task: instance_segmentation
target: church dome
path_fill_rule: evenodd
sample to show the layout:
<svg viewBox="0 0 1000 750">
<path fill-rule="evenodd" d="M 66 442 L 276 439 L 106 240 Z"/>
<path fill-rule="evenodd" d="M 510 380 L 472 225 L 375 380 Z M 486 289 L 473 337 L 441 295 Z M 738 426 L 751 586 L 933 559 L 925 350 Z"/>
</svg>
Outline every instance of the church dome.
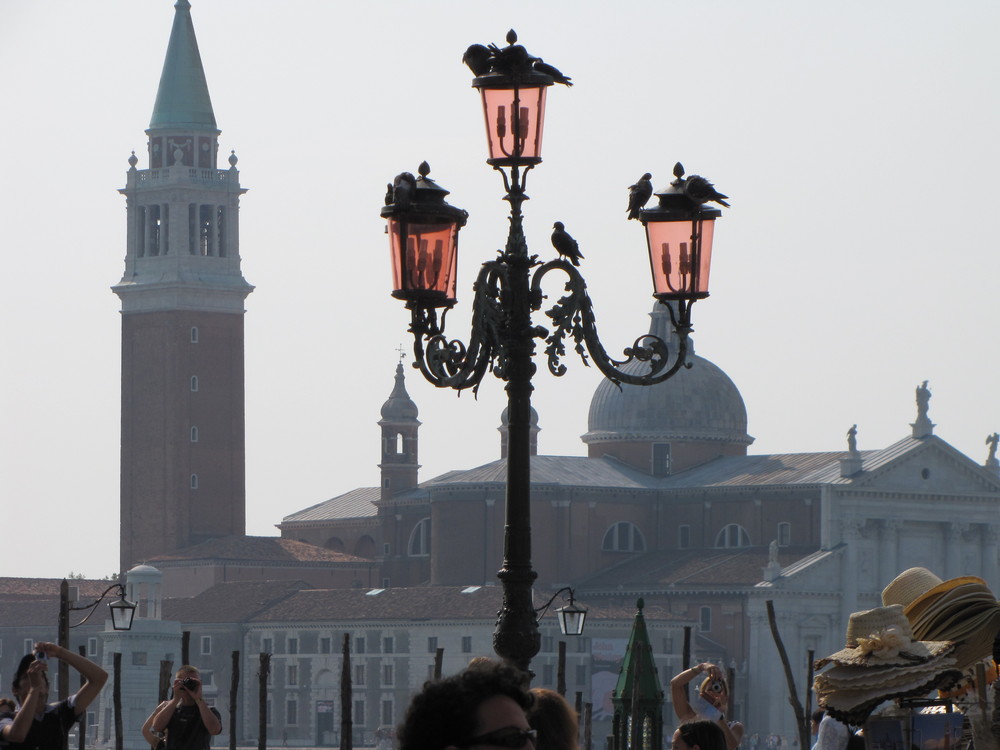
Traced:
<svg viewBox="0 0 1000 750">
<path fill-rule="evenodd" d="M 581 438 L 587 444 L 617 441 L 692 442 L 716 441 L 745 446 L 754 441 L 747 433 L 747 411 L 741 395 L 732 380 L 718 367 L 704 358 L 694 355 L 693 341 L 688 342 L 690 369 L 684 368 L 665 382 L 652 386 L 635 386 L 622 383 L 621 388 L 605 378 L 597 388 L 591 402 L 588 421 L 588 432 Z M 651 315 L 650 333 L 668 341 L 672 350 L 676 348 L 676 336 L 671 337 L 670 316 L 658 302 Z M 634 362 L 624 369 L 629 372 L 640 373 L 647 369 L 646 363 Z"/>
<path fill-rule="evenodd" d="M 418 415 L 418 408 L 407 392 L 405 386 L 404 368 L 401 362 L 397 364 L 394 387 L 390 395 L 381 408 L 381 416 L 384 421 L 416 420 Z"/>
</svg>

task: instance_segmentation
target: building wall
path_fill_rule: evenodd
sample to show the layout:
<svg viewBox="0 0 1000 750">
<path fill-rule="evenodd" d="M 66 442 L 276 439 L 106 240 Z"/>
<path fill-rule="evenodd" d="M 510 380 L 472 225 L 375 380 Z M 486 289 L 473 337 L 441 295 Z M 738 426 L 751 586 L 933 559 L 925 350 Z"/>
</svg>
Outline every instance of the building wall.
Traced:
<svg viewBox="0 0 1000 750">
<path fill-rule="evenodd" d="M 157 555 L 213 537 L 244 534 L 245 530 L 245 457 L 243 327 L 243 314 L 181 311 L 122 314 L 122 367 L 121 552 L 122 570 Z"/>
</svg>

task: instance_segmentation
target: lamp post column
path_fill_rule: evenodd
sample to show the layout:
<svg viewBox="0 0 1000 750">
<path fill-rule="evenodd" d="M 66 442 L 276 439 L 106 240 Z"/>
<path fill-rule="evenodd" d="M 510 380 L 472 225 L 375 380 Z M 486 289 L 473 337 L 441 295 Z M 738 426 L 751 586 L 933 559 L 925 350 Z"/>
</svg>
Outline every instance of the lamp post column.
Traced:
<svg viewBox="0 0 1000 750">
<path fill-rule="evenodd" d="M 68 580 L 62 579 L 60 586 L 60 601 L 58 631 L 57 641 L 59 646 L 68 650 L 69 646 L 69 601 Z M 64 662 L 60 661 L 58 679 L 58 697 L 59 701 L 68 699 L 69 691 L 68 668 Z"/>
<path fill-rule="evenodd" d="M 507 329 L 505 333 L 508 406 L 508 447 L 503 568 L 497 573 L 503 588 L 503 600 L 494 635 L 494 649 L 502 658 L 526 671 L 541 645 L 532 598 L 532 585 L 537 576 L 531 565 L 530 489 L 530 427 L 532 382 L 535 366 L 533 362 L 535 330 L 532 325 L 529 274 L 531 265 L 523 232 L 521 206 L 526 197 L 519 179 L 518 168 L 513 166 L 511 187 L 506 198 L 511 206 L 510 229 L 504 258 L 509 272 L 506 289 L 508 298 L 503 302 Z"/>
</svg>

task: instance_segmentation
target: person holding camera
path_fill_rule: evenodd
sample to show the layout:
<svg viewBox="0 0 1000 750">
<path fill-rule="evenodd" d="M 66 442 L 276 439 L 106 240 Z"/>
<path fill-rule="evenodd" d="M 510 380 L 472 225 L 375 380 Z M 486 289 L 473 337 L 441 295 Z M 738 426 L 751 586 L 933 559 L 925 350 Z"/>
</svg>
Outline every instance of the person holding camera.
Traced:
<svg viewBox="0 0 1000 750">
<path fill-rule="evenodd" d="M 9 714 L 0 719 L 0 744 L 6 750 L 62 750 L 72 726 L 100 692 L 108 676 L 100 666 L 80 655 L 49 642 L 37 642 L 32 653 L 25 655 L 19 663 L 12 682 L 12 689 L 19 708 L 13 715 Z M 84 679 L 82 687 L 68 699 L 48 704 L 49 685 L 47 675 L 49 658 L 56 659 L 76 669 Z"/>
<path fill-rule="evenodd" d="M 729 700 L 728 688 L 722 670 L 717 666 L 708 662 L 699 664 L 676 675 L 671 681 L 671 697 L 674 710 L 681 724 L 685 723 L 706 720 L 716 723 L 722 731 L 726 741 L 727 750 L 736 750 L 744 733 L 744 726 L 739 722 L 727 722 L 725 715 Z M 689 683 L 703 674 L 707 675 L 700 684 L 698 693 L 690 702 L 687 697 L 686 688 Z"/>
<path fill-rule="evenodd" d="M 157 713 L 153 721 L 152 730 L 159 733 L 166 732 L 166 750 L 207 750 L 211 743 L 211 736 L 220 734 L 222 730 L 221 716 L 215 708 L 208 706 L 202 696 L 202 683 L 198 669 L 186 664 L 177 671 L 173 683 L 173 699 Z"/>
</svg>

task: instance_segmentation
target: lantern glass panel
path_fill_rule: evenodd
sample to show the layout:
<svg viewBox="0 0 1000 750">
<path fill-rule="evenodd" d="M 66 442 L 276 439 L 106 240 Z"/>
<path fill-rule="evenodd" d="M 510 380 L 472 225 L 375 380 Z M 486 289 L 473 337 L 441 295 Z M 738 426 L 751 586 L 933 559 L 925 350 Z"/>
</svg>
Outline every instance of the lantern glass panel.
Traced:
<svg viewBox="0 0 1000 750">
<path fill-rule="evenodd" d="M 654 294 L 661 299 L 695 299 L 707 297 L 714 226 L 714 219 L 701 219 L 694 222 L 685 219 L 677 221 L 648 221 L 646 227 L 654 289 Z M 700 252 L 696 254 L 692 237 L 695 229 L 700 236 Z"/>
<path fill-rule="evenodd" d="M 582 634 L 587 611 L 571 605 L 558 609 L 556 613 L 559 621 L 561 632 L 565 635 L 569 635 L 578 636 Z"/>
<path fill-rule="evenodd" d="M 116 601 L 108 604 L 111 616 L 113 630 L 131 630 L 133 620 L 135 612 L 136 605 L 122 597 Z"/>
<path fill-rule="evenodd" d="M 455 300 L 456 286 L 458 223 L 451 221 L 410 221 L 405 223 L 406 238 L 405 249 L 401 246 L 401 227 L 404 222 L 394 218 L 389 218 L 389 230 L 394 296 L 406 299 L 422 297 L 421 293 L 428 293 L 428 297 L 441 297 L 451 300 Z"/>
<path fill-rule="evenodd" d="M 481 88 L 487 134 L 490 160 L 500 160 L 509 164 L 540 160 L 546 92 L 546 87 Z"/>
</svg>

